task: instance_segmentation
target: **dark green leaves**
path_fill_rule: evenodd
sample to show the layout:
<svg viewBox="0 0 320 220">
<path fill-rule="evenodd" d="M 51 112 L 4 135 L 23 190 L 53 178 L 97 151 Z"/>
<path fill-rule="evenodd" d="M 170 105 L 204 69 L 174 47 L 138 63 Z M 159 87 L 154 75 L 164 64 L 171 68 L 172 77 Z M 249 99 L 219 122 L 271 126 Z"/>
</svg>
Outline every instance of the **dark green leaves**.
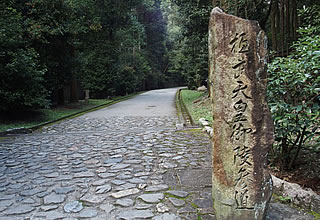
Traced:
<svg viewBox="0 0 320 220">
<path fill-rule="evenodd" d="M 290 56 L 283 58 L 275 58 L 269 66 L 268 70 L 270 75 L 268 87 L 268 95 L 270 108 L 274 119 L 276 136 L 276 146 L 278 150 L 278 156 L 284 168 L 291 168 L 295 159 L 296 159 L 300 150 L 308 141 L 313 140 L 310 144 L 319 145 L 319 135 L 315 134 L 320 125 L 320 110 L 319 106 L 320 100 L 320 74 L 319 76 L 320 66 L 319 52 L 320 48 L 320 36 L 311 34 L 300 38 L 293 46 L 294 51 Z"/>
</svg>

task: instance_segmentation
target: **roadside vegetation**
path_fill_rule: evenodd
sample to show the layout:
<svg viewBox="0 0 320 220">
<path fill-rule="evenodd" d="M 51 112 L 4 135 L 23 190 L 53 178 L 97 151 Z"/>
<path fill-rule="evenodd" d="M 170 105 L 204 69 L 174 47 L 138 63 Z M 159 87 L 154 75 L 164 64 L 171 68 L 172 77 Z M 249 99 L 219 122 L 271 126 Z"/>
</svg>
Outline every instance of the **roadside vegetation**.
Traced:
<svg viewBox="0 0 320 220">
<path fill-rule="evenodd" d="M 71 117 L 87 112 L 108 106 L 108 105 L 113 104 L 119 101 L 128 99 L 140 93 L 136 93 L 125 96 L 118 96 L 111 99 L 89 99 L 87 104 L 83 101 L 75 103 L 67 103 L 64 105 L 51 108 L 43 109 L 39 109 L 24 111 L 18 111 L 2 113 L 0 116 L 0 132 L 3 132 L 14 129 L 19 129 L 23 128 L 28 129 L 36 126 L 40 126 L 43 124 L 48 123 L 59 120 L 65 118 Z"/>
<path fill-rule="evenodd" d="M 304 187 L 311 188 L 320 195 L 320 182 L 319 178 L 320 174 L 320 163 L 319 155 L 320 153 L 319 144 L 320 135 L 316 132 L 309 134 L 308 138 L 300 147 L 300 152 L 292 163 L 291 169 L 283 169 L 281 163 L 275 163 L 279 157 L 283 156 L 279 150 L 279 140 L 279 135 L 276 131 L 276 140 L 269 154 L 270 169 L 273 174 L 285 180 L 297 183 Z M 182 90 L 181 93 L 183 101 L 194 122 L 198 124 L 200 118 L 204 118 L 209 121 L 210 125 L 212 125 L 212 115 L 211 102 L 207 92 L 200 92 L 193 90 Z M 318 118 L 314 118 L 313 123 L 317 122 Z M 292 135 L 291 138 L 297 138 L 297 136 Z M 315 112 L 319 113 L 320 109 L 317 109 Z M 282 129 L 276 126 L 276 129 L 280 130 Z M 287 132 L 284 128 L 282 132 Z M 314 130 L 315 127 L 310 127 Z M 299 127 L 295 129 L 297 131 Z"/>
<path fill-rule="evenodd" d="M 76 114 L 81 112 L 101 105 L 105 105 L 113 101 L 111 100 L 103 100 L 105 99 L 97 100 L 91 99 L 88 104 L 83 102 L 66 104 L 63 106 L 47 109 L 41 109 L 29 111 L 25 111 L 9 113 L 3 113 L 0 118 L 0 132 L 6 131 L 10 129 L 21 128 L 26 128 L 26 129 L 48 122 L 60 119 L 71 115 Z"/>
<path fill-rule="evenodd" d="M 198 124 L 200 118 L 205 118 L 212 126 L 212 116 L 211 105 L 208 96 L 208 92 L 199 92 L 194 90 L 190 90 L 185 89 L 181 90 L 181 96 L 184 103 L 190 115 L 192 116 L 194 123 Z"/>
<path fill-rule="evenodd" d="M 267 33 L 270 52 L 270 63 L 267 68 L 269 77 L 267 97 L 275 126 L 275 142 L 269 154 L 270 167 L 274 175 L 286 180 L 298 183 L 305 187 L 309 187 L 320 193 L 320 71 L 320 6 L 319 1 L 290 1 L 279 0 L 237 1 L 237 5 L 232 1 L 213 1 L 213 5 L 222 8 L 225 12 L 245 18 L 258 21 L 261 27 Z M 183 16 L 191 16 L 190 23 L 186 22 L 179 27 L 185 35 L 176 35 L 183 38 L 171 53 L 175 53 L 173 67 L 181 70 L 186 77 L 186 81 L 189 89 L 194 89 L 202 85 L 206 85 L 207 73 L 207 64 L 203 64 L 200 57 L 203 53 L 199 39 L 207 39 L 207 30 L 196 26 L 206 18 L 206 10 L 210 10 L 205 2 L 197 3 L 192 3 L 185 0 L 177 0 L 176 4 L 177 10 L 182 10 L 182 16 L 176 19 L 184 20 Z M 211 116 L 197 116 L 200 111 L 195 109 L 206 105 L 194 90 L 194 94 L 186 98 L 189 111 L 196 119 L 203 117 L 207 119 Z M 193 29 L 198 30 L 192 33 Z"/>
</svg>

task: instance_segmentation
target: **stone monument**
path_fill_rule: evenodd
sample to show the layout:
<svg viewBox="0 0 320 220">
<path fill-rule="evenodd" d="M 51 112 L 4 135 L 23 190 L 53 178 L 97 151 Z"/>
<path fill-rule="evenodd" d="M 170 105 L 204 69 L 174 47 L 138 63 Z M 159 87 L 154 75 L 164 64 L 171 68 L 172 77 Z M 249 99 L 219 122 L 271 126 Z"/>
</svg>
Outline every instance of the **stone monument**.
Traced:
<svg viewBox="0 0 320 220">
<path fill-rule="evenodd" d="M 214 8 L 211 14 L 209 29 L 209 60 L 210 64 L 209 77 L 214 120 L 213 125 L 213 175 L 212 180 L 214 208 L 217 220 L 243 220 L 264 219 L 272 193 L 272 181 L 267 169 L 267 154 L 273 142 L 274 127 L 266 100 L 267 75 L 266 71 L 267 59 L 267 40 L 265 34 L 260 28 L 257 22 L 242 19 L 225 13 L 220 8 Z"/>
<path fill-rule="evenodd" d="M 88 104 L 89 102 L 90 95 L 89 97 L 90 90 L 89 92 L 89 90 L 85 90 L 85 103 Z"/>
</svg>

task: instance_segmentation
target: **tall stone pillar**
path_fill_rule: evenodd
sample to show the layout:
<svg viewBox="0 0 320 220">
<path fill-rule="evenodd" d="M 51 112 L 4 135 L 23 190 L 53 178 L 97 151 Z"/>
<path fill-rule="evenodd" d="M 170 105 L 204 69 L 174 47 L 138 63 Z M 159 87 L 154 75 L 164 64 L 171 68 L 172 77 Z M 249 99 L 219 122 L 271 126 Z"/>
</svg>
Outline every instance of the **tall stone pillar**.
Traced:
<svg viewBox="0 0 320 220">
<path fill-rule="evenodd" d="M 214 121 L 213 126 L 214 130 L 213 141 L 213 167 L 212 188 L 215 214 L 218 220 L 243 220 L 264 219 L 272 193 L 272 181 L 267 169 L 267 154 L 273 142 L 274 127 L 266 100 L 266 93 L 267 75 L 266 71 L 267 57 L 267 40 L 265 34 L 260 28 L 257 22 L 242 19 L 225 13 L 219 8 L 214 8 L 211 14 L 209 29 L 209 51 L 210 67 L 209 80 L 211 84 L 211 95 Z"/>
</svg>

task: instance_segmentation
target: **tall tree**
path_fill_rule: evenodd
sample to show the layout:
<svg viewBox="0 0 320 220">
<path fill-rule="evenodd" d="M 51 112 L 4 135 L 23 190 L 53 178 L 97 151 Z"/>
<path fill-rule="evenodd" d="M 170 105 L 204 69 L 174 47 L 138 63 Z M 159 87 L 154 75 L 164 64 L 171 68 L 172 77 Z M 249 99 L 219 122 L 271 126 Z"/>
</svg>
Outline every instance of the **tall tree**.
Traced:
<svg viewBox="0 0 320 220">
<path fill-rule="evenodd" d="M 20 12 L 14 8 L 14 1 L 0 2 L 0 5 L 0 56 L 0 111 L 7 111 L 28 109 L 36 107 L 46 107 L 50 103 L 46 100 L 47 92 L 43 85 L 44 81 L 44 74 L 46 73 L 46 69 L 38 62 L 39 55 L 31 46 L 31 42 L 25 37 L 24 28 L 24 21 Z"/>
</svg>

